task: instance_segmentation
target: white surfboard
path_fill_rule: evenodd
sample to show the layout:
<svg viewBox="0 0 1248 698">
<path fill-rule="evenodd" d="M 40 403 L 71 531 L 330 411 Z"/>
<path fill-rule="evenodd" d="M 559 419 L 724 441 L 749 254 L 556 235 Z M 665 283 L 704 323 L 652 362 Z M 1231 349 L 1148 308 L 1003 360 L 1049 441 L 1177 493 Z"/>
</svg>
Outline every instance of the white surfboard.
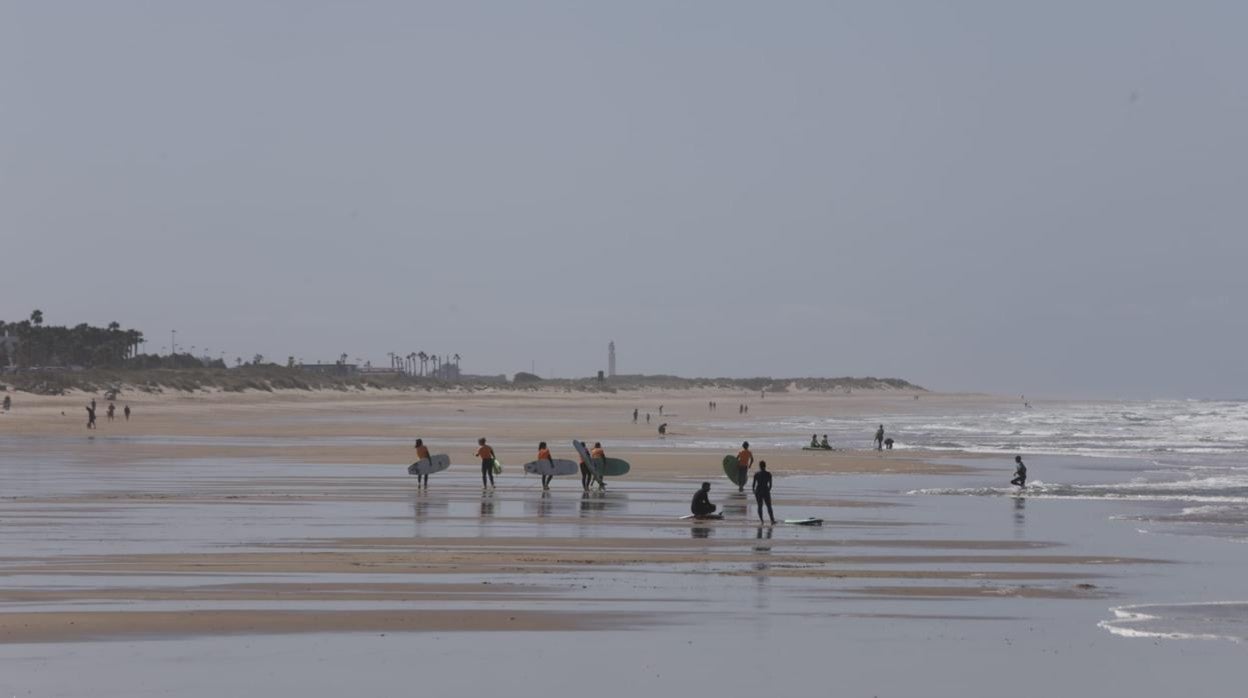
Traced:
<svg viewBox="0 0 1248 698">
<path fill-rule="evenodd" d="M 576 462 L 564 459 L 554 459 L 553 461 L 541 460 L 534 461 L 524 464 L 523 468 L 526 473 L 536 474 L 545 476 L 568 475 L 578 472 L 579 466 Z"/>
<path fill-rule="evenodd" d="M 427 459 L 422 459 L 412 464 L 408 468 L 408 473 L 412 475 L 426 475 L 447 470 L 450 464 L 449 456 L 445 454 L 436 454 Z"/>
</svg>

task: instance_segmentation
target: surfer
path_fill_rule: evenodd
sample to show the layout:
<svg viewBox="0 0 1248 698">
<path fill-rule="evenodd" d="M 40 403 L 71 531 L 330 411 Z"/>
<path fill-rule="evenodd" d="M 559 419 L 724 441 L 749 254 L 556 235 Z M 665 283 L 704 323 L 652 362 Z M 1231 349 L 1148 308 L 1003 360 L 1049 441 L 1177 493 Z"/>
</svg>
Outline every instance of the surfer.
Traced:
<svg viewBox="0 0 1248 698">
<path fill-rule="evenodd" d="M 708 482 L 703 482 L 700 489 L 696 492 L 692 499 L 691 506 L 691 512 L 695 518 L 707 517 L 716 511 L 717 507 L 709 501 L 709 490 L 712 484 Z"/>
<path fill-rule="evenodd" d="M 876 450 L 883 450 L 883 444 L 885 436 L 883 425 L 881 424 L 878 428 L 875 434 L 874 439 L 876 446 Z"/>
<path fill-rule="evenodd" d="M 91 405 L 86 406 L 85 408 L 88 413 L 87 429 L 96 429 L 96 424 L 95 405 L 93 400 Z"/>
<path fill-rule="evenodd" d="M 1009 483 L 1024 489 L 1027 476 L 1027 471 L 1022 459 L 1021 456 L 1016 456 L 1015 459 L 1016 466 L 1015 471 L 1015 477 Z"/>
<path fill-rule="evenodd" d="M 590 452 L 591 459 L 602 463 L 602 468 L 605 468 L 606 454 L 600 442 L 596 442 Z M 600 490 L 605 490 L 605 483 L 600 473 L 592 478 L 596 481 Z"/>
<path fill-rule="evenodd" d="M 738 474 L 737 483 L 739 488 L 739 492 L 743 492 L 744 488 L 744 484 L 748 481 L 748 471 L 754 460 L 752 453 L 749 449 L 749 442 L 743 442 L 742 448 L 737 455 L 738 467 Z"/>
<path fill-rule="evenodd" d="M 424 444 L 422 438 L 416 438 L 414 447 L 417 452 L 418 461 L 423 460 L 431 460 L 430 450 Z M 418 487 L 422 486 L 427 487 L 429 474 L 427 472 L 424 474 L 417 473 Z"/>
<path fill-rule="evenodd" d="M 895 442 L 893 438 L 889 437 L 884 440 L 884 445 L 885 443 L 886 450 L 892 450 Z"/>
<path fill-rule="evenodd" d="M 131 414 L 131 409 L 127 403 L 124 408 L 123 412 L 125 420 L 129 421 Z"/>
<path fill-rule="evenodd" d="M 638 421 L 639 410 L 635 408 L 633 411 L 632 418 L 633 423 L 636 424 Z"/>
<path fill-rule="evenodd" d="M 115 403 L 110 402 L 107 407 L 106 414 L 108 421 L 114 421 L 115 417 Z"/>
<path fill-rule="evenodd" d="M 810 448 L 818 448 L 820 447 L 817 436 L 816 434 L 812 434 L 812 436 L 810 444 Z"/>
<path fill-rule="evenodd" d="M 551 453 L 547 447 L 547 443 L 543 441 L 539 443 L 537 456 L 536 460 L 540 461 L 544 460 L 549 462 L 553 472 L 554 465 Z M 542 486 L 543 490 L 550 490 L 549 484 L 553 479 L 553 475 L 542 475 Z"/>
<path fill-rule="evenodd" d="M 658 432 L 660 436 L 665 436 L 667 428 L 667 423 L 662 423 L 658 428 Z"/>
<path fill-rule="evenodd" d="M 3 402 L 3 411 L 7 412 L 10 410 L 12 402 L 10 395 L 5 395 Z"/>
<path fill-rule="evenodd" d="M 765 461 L 759 461 L 759 470 L 754 476 L 752 488 L 756 501 L 760 523 L 764 523 L 763 514 L 763 509 L 765 505 L 772 524 L 776 523 L 772 506 L 771 498 L 772 476 L 767 470 Z"/>
<path fill-rule="evenodd" d="M 827 435 L 825 434 L 819 444 L 819 447 L 823 449 L 831 450 L 831 447 L 828 441 Z"/>
<path fill-rule="evenodd" d="M 486 444 L 486 439 L 483 437 L 478 439 L 479 447 L 474 455 L 481 459 L 481 470 L 482 474 L 483 490 L 487 488 L 487 477 L 488 479 L 488 487 L 494 488 L 494 477 L 493 472 L 495 457 L 494 449 Z"/>
<path fill-rule="evenodd" d="M 583 456 L 579 459 L 579 466 L 583 490 L 587 492 L 592 481 L 592 474 Z"/>
</svg>

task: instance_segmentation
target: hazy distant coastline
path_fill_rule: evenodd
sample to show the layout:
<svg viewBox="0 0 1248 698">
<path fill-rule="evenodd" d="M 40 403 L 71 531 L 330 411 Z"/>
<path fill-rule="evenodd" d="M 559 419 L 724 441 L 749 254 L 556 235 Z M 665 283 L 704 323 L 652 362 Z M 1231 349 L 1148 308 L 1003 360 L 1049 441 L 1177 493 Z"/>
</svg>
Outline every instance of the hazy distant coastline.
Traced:
<svg viewBox="0 0 1248 698">
<path fill-rule="evenodd" d="M 595 377 L 546 379 L 519 372 L 509 379 L 505 376 L 463 376 L 453 381 L 393 373 L 360 373 L 340 375 L 272 365 L 231 368 L 37 370 L 13 372 L 0 376 L 0 383 L 15 391 L 45 395 L 58 395 L 73 391 L 106 393 L 111 390 L 151 393 L 213 391 L 233 392 L 290 390 L 347 392 L 373 390 L 413 391 L 482 390 L 562 390 L 570 392 L 610 392 L 653 389 L 746 390 L 756 392 L 784 393 L 792 390 L 849 394 L 856 391 L 927 392 L 925 388 L 898 378 L 852 377 L 822 378 L 690 378 L 667 375 L 620 375 L 599 380 Z"/>
</svg>

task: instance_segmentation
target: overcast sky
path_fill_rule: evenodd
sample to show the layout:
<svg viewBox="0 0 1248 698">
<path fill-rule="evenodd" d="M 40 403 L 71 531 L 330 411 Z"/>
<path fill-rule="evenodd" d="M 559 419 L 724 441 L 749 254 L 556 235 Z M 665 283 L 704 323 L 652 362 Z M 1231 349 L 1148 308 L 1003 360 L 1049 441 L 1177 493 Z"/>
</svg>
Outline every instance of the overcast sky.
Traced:
<svg viewBox="0 0 1248 698">
<path fill-rule="evenodd" d="M 935 389 L 1078 396 L 1248 396 L 1248 71 L 1248 2 L 496 2 L 64 2 L 0 0 L 0 317 L 18 321 L 38 306 L 51 324 L 118 322 L 148 333 L 150 352 L 177 341 L 233 356 L 331 360 L 342 352 L 386 363 L 385 352 L 460 353 L 467 372 L 585 375 L 606 367 L 606 343 L 616 340 L 620 372 L 742 376 L 899 376 Z"/>
</svg>

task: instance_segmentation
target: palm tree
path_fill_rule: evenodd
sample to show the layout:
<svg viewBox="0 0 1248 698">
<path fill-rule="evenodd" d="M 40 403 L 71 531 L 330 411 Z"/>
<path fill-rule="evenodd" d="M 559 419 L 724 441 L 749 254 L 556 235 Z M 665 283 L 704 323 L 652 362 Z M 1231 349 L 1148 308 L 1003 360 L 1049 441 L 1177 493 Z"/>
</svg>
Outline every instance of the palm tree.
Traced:
<svg viewBox="0 0 1248 698">
<path fill-rule="evenodd" d="M 391 365 L 390 363 L 392 370 L 395 366 L 395 356 L 393 352 L 388 352 L 387 354 L 391 362 Z"/>
<path fill-rule="evenodd" d="M 461 356 L 457 353 L 453 355 L 453 359 L 456 371 L 457 378 L 459 374 L 459 365 Z"/>
<path fill-rule="evenodd" d="M 42 326 L 44 320 L 44 316 L 42 310 L 36 309 L 30 314 L 30 320 L 31 324 L 37 327 Z"/>
<path fill-rule="evenodd" d="M 421 351 L 417 354 L 421 365 L 420 372 L 420 376 L 424 376 L 426 369 L 429 356 L 425 352 Z"/>
</svg>

